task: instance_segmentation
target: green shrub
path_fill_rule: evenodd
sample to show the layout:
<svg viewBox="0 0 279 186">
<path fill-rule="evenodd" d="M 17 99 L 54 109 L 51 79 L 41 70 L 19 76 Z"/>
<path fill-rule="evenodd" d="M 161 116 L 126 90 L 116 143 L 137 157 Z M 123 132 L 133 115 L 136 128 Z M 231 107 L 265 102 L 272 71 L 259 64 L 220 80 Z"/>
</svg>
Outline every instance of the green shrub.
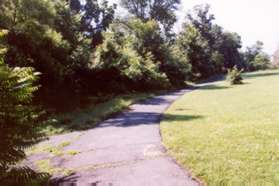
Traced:
<svg viewBox="0 0 279 186">
<path fill-rule="evenodd" d="M 242 84 L 242 82 L 243 78 L 242 78 L 241 74 L 243 71 L 244 70 L 239 70 L 235 65 L 232 69 L 228 69 L 227 79 L 228 83 L 229 81 L 231 85 L 238 84 Z"/>
<path fill-rule="evenodd" d="M 28 167 L 22 167 L 18 165 L 19 161 L 23 160 L 26 156 L 24 152 L 26 148 L 27 148 L 39 141 L 43 136 L 37 131 L 40 120 L 40 115 L 38 110 L 31 105 L 33 94 L 39 87 L 32 85 L 37 78 L 36 72 L 35 74 L 32 68 L 9 68 L 0 58 L 0 181 L 1 185 L 34 185 L 39 180 L 43 180 L 48 176 L 45 174 L 39 174 Z"/>
</svg>

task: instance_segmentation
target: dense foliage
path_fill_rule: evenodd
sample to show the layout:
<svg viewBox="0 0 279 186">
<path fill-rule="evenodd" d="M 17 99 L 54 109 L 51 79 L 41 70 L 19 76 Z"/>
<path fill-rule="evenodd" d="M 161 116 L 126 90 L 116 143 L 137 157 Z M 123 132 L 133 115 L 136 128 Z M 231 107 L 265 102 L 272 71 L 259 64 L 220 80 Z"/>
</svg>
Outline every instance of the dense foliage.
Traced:
<svg viewBox="0 0 279 186">
<path fill-rule="evenodd" d="M 213 23 L 214 19 L 214 15 L 209 13 L 209 5 L 200 5 L 195 7 L 192 13 L 187 15 L 187 19 L 183 26 L 183 30 L 178 36 L 177 43 L 181 50 L 185 53 L 189 60 L 192 66 L 192 79 L 205 78 L 215 74 L 221 73 L 226 71 L 226 69 L 231 68 L 236 65 L 239 67 L 243 67 L 241 56 L 239 50 L 241 47 L 241 40 L 239 35 L 235 33 L 228 32 L 224 32 L 222 27 L 218 25 Z"/>
<path fill-rule="evenodd" d="M 34 185 L 37 180 L 43 180 L 46 175 L 37 173 L 28 167 L 23 167 L 15 166 L 19 161 L 25 158 L 24 150 L 34 144 L 43 137 L 37 130 L 39 126 L 40 118 L 40 114 L 36 108 L 31 104 L 33 92 L 39 88 L 32 83 L 37 79 L 36 73 L 34 73 L 32 68 L 10 68 L 5 65 L 1 59 L 0 64 L 0 181 L 1 185 L 29 185 L 33 182 Z"/>
<path fill-rule="evenodd" d="M 235 66 L 249 70 L 256 70 L 266 68 L 268 60 L 267 56 L 251 47 L 243 56 L 240 51 L 241 45 L 241 39 L 238 34 L 225 31 L 218 25 L 214 23 L 214 15 L 210 13 L 208 5 L 196 6 L 186 17 L 182 32 L 175 37 L 172 31 L 173 26 L 176 21 L 175 11 L 181 1 L 177 0 L 168 1 L 162 0 L 148 1 L 122 0 L 121 5 L 133 15 L 124 20 L 114 19 L 116 5 L 109 5 L 107 1 L 87 0 L 83 1 L 77 0 L 2 0 L 0 4 L 0 28 L 8 30 L 7 43 L 7 52 L 4 58 L 6 63 L 11 66 L 32 67 L 37 71 L 42 73 L 39 83 L 42 85 L 36 96 L 37 101 L 56 109 L 68 108 L 68 100 L 79 101 L 78 97 L 85 97 L 89 94 L 110 93 L 116 93 L 139 90 L 186 86 L 184 81 L 201 79 L 220 73 L 225 73 L 227 69 Z"/>
<path fill-rule="evenodd" d="M 4 28 L 8 30 L 7 42 L 9 47 L 5 59 L 6 63 L 12 66 L 30 66 L 42 73 L 40 80 L 42 87 L 39 94 L 40 100 L 44 100 L 45 103 L 56 103 L 58 100 L 69 99 L 68 96 L 73 95 L 82 90 L 84 82 L 84 78 L 82 74 L 87 68 L 90 54 L 95 46 L 102 41 L 101 32 L 106 29 L 113 19 L 114 11 L 115 6 L 109 6 L 106 1 L 99 5 L 97 1 L 87 1 L 83 4 L 78 4 L 73 1 L 35 0 L 5 0 L 0 2 L 0 28 Z"/>
<path fill-rule="evenodd" d="M 252 46 L 247 48 L 244 54 L 244 59 L 246 63 L 246 67 L 248 71 L 262 70 L 267 69 L 270 65 L 270 59 L 268 55 L 264 52 L 263 51 L 263 43 L 259 41 L 258 41 Z"/>
<path fill-rule="evenodd" d="M 152 0 L 154 1 L 146 0 L 121 0 L 121 5 L 125 8 L 133 15 L 137 18 L 141 19 L 142 21 L 146 21 L 152 19 L 158 21 L 159 24 L 164 28 L 164 32 L 166 36 L 172 36 L 172 28 L 177 19 L 175 13 L 176 9 L 177 10 L 180 3 L 180 0 Z"/>
<path fill-rule="evenodd" d="M 137 90 L 142 90 L 145 88 L 156 88 L 165 87 L 168 83 L 168 79 L 164 73 L 160 73 L 159 68 L 159 64 L 154 63 L 154 57 L 153 53 L 149 50 L 144 51 L 143 45 L 145 41 L 138 37 L 138 33 L 134 33 L 134 29 L 130 29 L 135 25 L 131 24 L 126 25 L 120 23 L 112 25 L 108 31 L 104 33 L 104 38 L 103 44 L 97 47 L 92 63 L 92 68 L 98 71 L 101 71 L 102 79 L 106 79 L 108 83 L 110 83 L 109 87 L 116 90 L 124 89 L 121 91 L 125 91 L 128 87 Z M 148 22 L 145 24 L 140 22 L 137 24 L 143 24 L 147 30 L 139 30 L 144 34 L 151 30 L 151 33 L 147 33 L 152 37 L 152 29 L 154 25 L 153 22 Z M 149 26 L 152 28 L 149 30 Z"/>
<path fill-rule="evenodd" d="M 108 1 L 88 0 L 0 0 L 0 7 L 0 97 L 0 124 L 1 130 L 0 179 L 10 179 L 8 172 L 14 173 L 18 168 L 11 168 L 24 157 L 23 150 L 37 141 L 41 135 L 36 130 L 39 116 L 32 104 L 42 104 L 49 112 L 60 111 L 64 108 L 69 108 L 67 104 L 77 102 L 92 95 L 117 94 L 138 91 L 154 90 L 185 87 L 188 80 L 198 80 L 222 73 L 226 73 L 228 69 L 234 68 L 229 73 L 233 82 L 239 80 L 238 69 L 253 70 L 266 69 L 269 65 L 269 58 L 262 50 L 262 43 L 258 42 L 242 54 L 241 50 L 241 37 L 236 33 L 226 31 L 220 26 L 214 23 L 214 15 L 210 13 L 209 5 L 196 6 L 186 17 L 181 32 L 175 35 L 173 31 L 173 27 L 177 19 L 175 14 L 180 4 L 180 0 L 121 0 L 121 4 L 133 16 L 115 19 L 115 13 L 116 5 L 109 5 Z M 27 176 L 34 178 L 33 173 L 30 169 L 25 168 L 28 172 Z M 37 77 L 34 71 L 42 73 L 36 84 Z"/>
</svg>

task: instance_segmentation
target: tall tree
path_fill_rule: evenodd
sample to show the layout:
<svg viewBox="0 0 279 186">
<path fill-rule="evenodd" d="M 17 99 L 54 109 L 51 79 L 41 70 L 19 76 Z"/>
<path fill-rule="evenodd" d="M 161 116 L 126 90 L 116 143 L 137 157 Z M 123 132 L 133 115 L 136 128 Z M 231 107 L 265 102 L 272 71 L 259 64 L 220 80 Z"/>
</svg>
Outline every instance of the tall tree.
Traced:
<svg viewBox="0 0 279 186">
<path fill-rule="evenodd" d="M 257 55 L 261 53 L 263 49 L 263 44 L 264 46 L 263 42 L 259 41 L 255 41 L 257 42 L 250 47 L 247 47 L 246 51 L 245 52 L 245 61 L 248 63 L 254 60 Z"/>
<path fill-rule="evenodd" d="M 245 68 L 245 64 L 243 62 L 241 55 L 239 51 L 241 48 L 242 47 L 241 38 L 237 33 L 228 32 L 224 32 L 223 34 L 222 32 L 222 39 L 220 44 L 217 49 L 223 55 L 224 59 L 224 67 L 225 69 L 232 68 L 235 66 L 236 66 L 239 68 Z"/>
<path fill-rule="evenodd" d="M 150 20 L 146 22 L 141 21 L 136 19 L 129 22 L 130 29 L 131 28 L 138 39 L 137 44 L 137 49 L 138 53 L 142 56 L 146 55 L 147 53 L 151 53 L 154 59 L 154 63 L 158 63 L 160 68 L 161 72 L 166 74 L 169 80 L 173 86 L 181 86 L 185 85 L 185 80 L 187 80 L 189 76 L 190 66 L 187 58 L 183 57 L 184 53 L 178 50 L 177 46 L 170 46 L 162 36 L 162 32 L 161 32 L 159 24 L 154 20 Z"/>
<path fill-rule="evenodd" d="M 94 47 L 102 42 L 102 37 L 101 32 L 106 30 L 106 29 L 113 20 L 116 7 L 116 3 L 111 6 L 109 5 L 107 0 L 100 1 L 96 0 L 84 0 L 83 2 L 80 0 L 67 0 L 70 1 L 70 5 L 71 9 L 78 13 L 81 17 L 80 31 L 85 34 L 85 36 L 92 39 L 93 48 Z"/>
<path fill-rule="evenodd" d="M 183 31 L 179 34 L 176 42 L 180 49 L 181 50 L 186 54 L 184 58 L 188 58 L 192 66 L 192 79 L 196 79 L 204 77 L 208 77 L 214 73 L 214 66 L 211 60 L 211 49 L 208 43 L 208 42 L 194 26 L 190 24 L 184 24 L 183 29 Z"/>
<path fill-rule="evenodd" d="M 93 69 L 98 70 L 98 78 L 105 79 L 105 83 L 110 90 L 113 85 L 115 90 L 122 89 L 137 90 L 160 88 L 171 85 L 174 86 L 184 86 L 189 74 L 191 68 L 187 59 L 183 57 L 184 53 L 180 51 L 177 47 L 173 47 L 169 48 L 162 37 L 160 28 L 158 24 L 155 20 L 151 20 L 144 22 L 139 19 L 131 19 L 127 22 L 116 22 L 111 25 L 111 29 L 104 33 L 105 39 L 103 44 L 97 47 L 93 61 Z M 116 81 L 120 83 L 115 83 Z"/>
<path fill-rule="evenodd" d="M 215 20 L 215 16 L 214 15 L 210 13 L 210 6 L 207 4 L 204 5 L 198 5 L 193 8 L 192 12 L 191 12 L 188 14 L 187 15 L 188 23 L 193 25 L 200 33 L 202 37 L 206 39 L 211 48 L 214 44 L 215 40 L 214 36 L 216 37 L 213 32 L 214 30 L 216 34 L 218 32 L 220 33 L 220 29 L 222 28 L 216 26 L 213 22 Z"/>
<path fill-rule="evenodd" d="M 160 72 L 158 63 L 155 63 L 155 58 L 152 52 L 152 48 L 146 48 L 147 41 L 156 41 L 153 39 L 158 38 L 158 26 L 155 21 L 149 21 L 145 23 L 140 20 L 131 20 L 127 23 L 117 23 L 110 25 L 111 29 L 103 33 L 105 39 L 103 43 L 97 47 L 92 63 L 92 67 L 100 74 L 96 77 L 103 79 L 107 83 L 100 82 L 106 85 L 105 87 L 108 92 L 110 89 L 114 91 L 141 90 L 148 88 L 148 89 L 161 88 L 169 85 L 168 80 L 165 74 Z"/>
<path fill-rule="evenodd" d="M 232 68 L 235 64 L 239 67 L 243 67 L 243 66 L 239 50 L 241 47 L 241 40 L 240 36 L 235 33 L 224 32 L 222 27 L 218 25 L 213 22 L 215 19 L 214 15 L 210 13 L 210 8 L 207 4 L 205 5 L 199 5 L 195 7 L 192 12 L 187 15 L 183 30 L 179 35 L 177 41 L 180 46 L 185 52 L 188 56 L 191 63 L 194 74 L 198 74 L 202 77 L 206 77 L 214 74 L 224 72 L 226 68 Z"/>
<path fill-rule="evenodd" d="M 153 19 L 159 22 L 163 27 L 166 35 L 169 36 L 171 35 L 171 30 L 173 26 L 177 19 L 175 13 L 175 12 L 178 8 L 179 3 L 180 5 L 180 0 L 121 0 L 121 5 L 128 10 L 128 12 L 132 14 L 138 18 L 144 21 L 146 21 L 150 19 Z"/>
</svg>

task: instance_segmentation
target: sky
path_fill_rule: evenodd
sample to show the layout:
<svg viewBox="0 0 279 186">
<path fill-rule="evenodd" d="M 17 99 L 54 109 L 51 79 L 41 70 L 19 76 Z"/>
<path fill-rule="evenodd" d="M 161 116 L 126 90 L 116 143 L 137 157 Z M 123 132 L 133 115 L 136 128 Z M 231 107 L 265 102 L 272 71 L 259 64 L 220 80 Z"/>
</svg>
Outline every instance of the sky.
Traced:
<svg viewBox="0 0 279 186">
<path fill-rule="evenodd" d="M 181 25 L 185 19 L 187 12 L 192 9 L 195 5 L 208 3 L 211 7 L 211 11 L 215 16 L 216 20 L 214 21 L 228 31 L 237 32 L 241 36 L 243 44 L 243 48 L 253 45 L 257 40 L 264 41 L 264 49 L 268 54 L 272 54 L 279 46 L 279 0 L 181 0 L 181 4 L 177 13 L 178 21 L 173 29 L 177 32 L 181 29 Z M 122 15 L 126 13 L 120 8 L 117 12 Z M 108 0 L 112 3 L 112 2 L 117 4 L 118 0 Z"/>
</svg>

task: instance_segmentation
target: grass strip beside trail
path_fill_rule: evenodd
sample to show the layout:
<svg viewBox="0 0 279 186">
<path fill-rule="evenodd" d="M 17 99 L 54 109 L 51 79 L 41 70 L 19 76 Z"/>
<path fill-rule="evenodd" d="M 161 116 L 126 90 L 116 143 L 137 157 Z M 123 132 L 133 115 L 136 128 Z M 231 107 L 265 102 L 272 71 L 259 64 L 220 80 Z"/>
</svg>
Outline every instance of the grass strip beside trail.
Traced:
<svg viewBox="0 0 279 186">
<path fill-rule="evenodd" d="M 55 116 L 51 124 L 45 125 L 41 130 L 48 136 L 52 135 L 65 133 L 73 131 L 82 130 L 86 130 L 94 127 L 100 122 L 111 116 L 120 112 L 127 108 L 132 104 L 136 102 L 144 100 L 151 97 L 155 95 L 155 93 L 142 93 L 138 94 L 131 94 L 123 95 L 112 98 L 107 101 L 96 105 L 91 105 L 84 109 L 80 109 L 76 111 L 62 114 Z"/>
</svg>

